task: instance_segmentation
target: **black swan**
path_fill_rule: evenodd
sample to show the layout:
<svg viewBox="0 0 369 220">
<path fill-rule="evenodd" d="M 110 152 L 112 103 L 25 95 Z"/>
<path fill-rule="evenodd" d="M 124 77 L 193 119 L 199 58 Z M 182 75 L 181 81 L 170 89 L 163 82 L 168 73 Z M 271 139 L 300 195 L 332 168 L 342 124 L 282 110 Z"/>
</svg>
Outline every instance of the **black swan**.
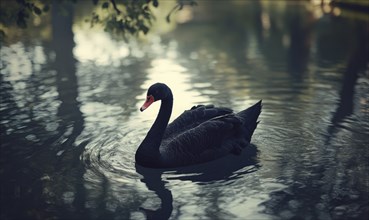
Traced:
<svg viewBox="0 0 369 220">
<path fill-rule="evenodd" d="M 197 164 L 207 162 L 227 155 L 231 153 L 237 155 L 241 153 L 242 149 L 250 143 L 251 137 L 258 123 L 257 119 L 261 111 L 261 101 L 255 104 L 251 107 L 238 113 L 234 113 L 230 108 L 215 107 L 212 105 L 201 105 L 195 106 L 181 114 L 178 118 L 168 125 L 172 110 L 173 102 L 173 96 L 169 87 L 162 83 L 156 83 L 149 88 L 147 94 L 147 98 L 140 110 L 143 111 L 156 101 L 161 100 L 161 106 L 157 118 L 137 150 L 135 156 L 136 163 L 142 166 L 152 168 L 171 168 Z"/>
</svg>

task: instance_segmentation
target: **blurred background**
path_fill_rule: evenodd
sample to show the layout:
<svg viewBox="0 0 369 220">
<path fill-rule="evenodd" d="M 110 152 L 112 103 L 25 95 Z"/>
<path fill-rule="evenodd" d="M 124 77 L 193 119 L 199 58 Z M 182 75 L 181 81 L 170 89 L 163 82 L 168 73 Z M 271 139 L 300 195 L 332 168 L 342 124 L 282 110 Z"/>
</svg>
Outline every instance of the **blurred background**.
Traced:
<svg viewBox="0 0 369 220">
<path fill-rule="evenodd" d="M 0 66 L 0 160 L 1 198 L 0 219 L 265 219 L 368 219 L 369 211 L 369 45 L 369 2 L 359 0 L 254 1 L 242 0 L 141 0 L 137 1 L 72 0 L 68 1 L 26 0 L 12 1 L 2 0 L 0 10 L 1 61 Z M 141 170 L 135 167 L 134 154 L 155 118 L 161 103 L 156 103 L 143 113 L 138 110 L 145 100 L 147 87 L 156 82 L 163 82 L 170 86 L 174 95 L 173 119 L 194 105 L 207 104 L 229 107 L 238 112 L 263 99 L 263 107 L 260 123 L 254 134 L 252 142 L 258 150 L 258 155 L 253 159 L 230 158 L 185 171 Z"/>
</svg>

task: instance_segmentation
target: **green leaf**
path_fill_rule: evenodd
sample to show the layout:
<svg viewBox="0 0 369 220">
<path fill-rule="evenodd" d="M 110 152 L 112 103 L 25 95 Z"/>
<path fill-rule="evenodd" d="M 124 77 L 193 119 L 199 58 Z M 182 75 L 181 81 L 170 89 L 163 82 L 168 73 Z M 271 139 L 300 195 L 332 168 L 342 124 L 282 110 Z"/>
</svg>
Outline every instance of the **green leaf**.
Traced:
<svg viewBox="0 0 369 220">
<path fill-rule="evenodd" d="M 102 8 L 105 9 L 109 7 L 109 2 L 105 2 L 102 4 Z"/>
</svg>

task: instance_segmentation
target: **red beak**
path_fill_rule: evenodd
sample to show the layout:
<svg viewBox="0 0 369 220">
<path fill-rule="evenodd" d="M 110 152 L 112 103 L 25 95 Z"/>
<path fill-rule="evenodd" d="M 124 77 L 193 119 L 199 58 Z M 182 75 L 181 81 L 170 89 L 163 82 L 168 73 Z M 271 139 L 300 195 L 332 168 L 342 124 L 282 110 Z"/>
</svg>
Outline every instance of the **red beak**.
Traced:
<svg viewBox="0 0 369 220">
<path fill-rule="evenodd" d="M 148 108 L 155 100 L 153 96 L 152 95 L 148 95 L 146 100 L 142 107 L 140 109 L 141 112 Z"/>
</svg>

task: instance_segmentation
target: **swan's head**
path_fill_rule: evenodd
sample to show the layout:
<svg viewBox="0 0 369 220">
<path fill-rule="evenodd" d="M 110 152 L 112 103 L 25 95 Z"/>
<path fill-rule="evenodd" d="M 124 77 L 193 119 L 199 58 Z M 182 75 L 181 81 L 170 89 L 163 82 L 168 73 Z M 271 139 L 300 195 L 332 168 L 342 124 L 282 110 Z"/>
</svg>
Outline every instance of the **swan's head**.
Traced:
<svg viewBox="0 0 369 220">
<path fill-rule="evenodd" d="M 172 97 L 172 93 L 170 89 L 166 84 L 160 83 L 156 83 L 151 86 L 150 87 L 147 92 L 147 96 L 145 102 L 141 108 L 140 109 L 141 112 L 148 108 L 153 102 L 160 100 L 164 100 L 170 97 L 171 99 Z"/>
</svg>

